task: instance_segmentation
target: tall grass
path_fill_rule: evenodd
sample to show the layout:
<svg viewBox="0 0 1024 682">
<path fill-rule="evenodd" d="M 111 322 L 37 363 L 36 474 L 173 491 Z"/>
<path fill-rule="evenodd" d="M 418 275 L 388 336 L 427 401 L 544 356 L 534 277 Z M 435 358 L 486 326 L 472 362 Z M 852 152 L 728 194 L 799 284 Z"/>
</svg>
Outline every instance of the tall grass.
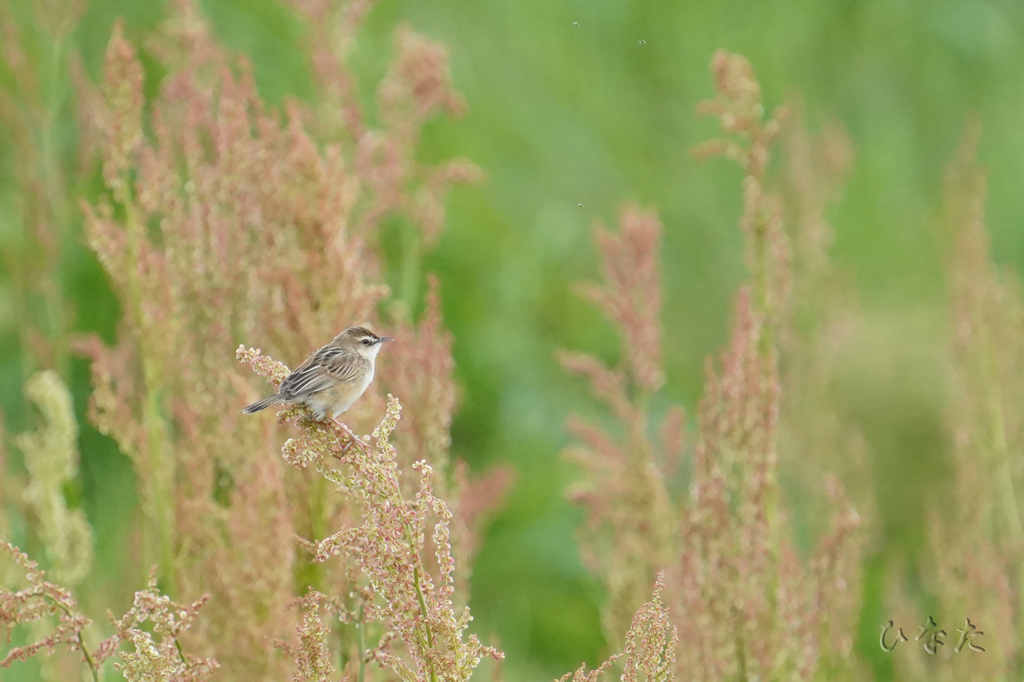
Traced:
<svg viewBox="0 0 1024 682">
<path fill-rule="evenodd" d="M 24 242 L 4 245 L 16 288 L 21 343 L 34 371 L 24 388 L 42 418 L 38 429 L 4 440 L 19 451 L 26 475 L 4 481 L 3 537 L 22 537 L 35 559 L 5 540 L 0 620 L 13 638 L 0 666 L 49 679 L 203 680 L 465 680 L 480 670 L 499 679 L 503 653 L 472 630 L 468 579 L 483 527 L 515 480 L 505 467 L 475 476 L 452 456 L 451 422 L 459 402 L 451 335 L 444 325 L 438 279 L 426 273 L 426 256 L 439 245 L 449 187 L 482 179 L 482 171 L 464 158 L 426 164 L 417 155 L 422 129 L 438 115 L 464 112 L 441 45 L 400 24 L 373 104 L 362 101 L 349 60 L 371 2 L 294 1 L 308 27 L 306 51 L 316 82 L 314 100 L 271 107 L 257 93 L 250 64 L 222 47 L 196 3 L 178 0 L 153 34 L 133 40 L 115 23 L 100 84 L 86 79 L 66 39 L 79 15 L 38 19 L 56 50 L 47 63 L 74 83 L 81 147 L 75 169 L 54 148 L 55 82 L 14 17 L 3 14 L 5 85 L 0 108 L 18 162 Z M 715 96 L 697 109 L 719 121 L 723 134 L 693 150 L 698 159 L 722 157 L 740 166 L 745 279 L 734 293 L 729 341 L 707 365 L 703 394 L 693 419 L 664 400 L 664 349 L 679 331 L 663 329 L 662 223 L 656 210 L 625 204 L 617 229 L 595 228 L 602 280 L 579 288 L 603 313 L 619 338 L 617 362 L 573 350 L 557 352 L 565 371 L 585 377 L 603 410 L 599 421 L 574 415 L 566 425 L 579 478 L 566 494 L 586 512 L 578 534 L 580 554 L 605 593 L 601 618 L 611 656 L 588 672 L 585 666 L 561 679 L 582 682 L 617 673 L 625 680 L 772 680 L 865 679 L 868 667 L 855 648 L 865 547 L 878 531 L 871 493 L 856 486 L 867 466 L 863 438 L 829 398 L 838 355 L 862 322 L 848 280 L 829 255 L 833 232 L 825 217 L 852 163 L 852 147 L 838 123 L 811 134 L 795 101 L 767 115 L 754 69 L 745 58 L 719 50 L 710 61 Z M 932 601 L 893 581 L 893 615 L 908 632 L 932 607 L 945 625 L 971 617 L 985 632 L 986 651 L 896 658 L 896 670 L 909 678 L 1016 679 L 1021 669 L 1018 633 L 1024 628 L 1024 536 L 1019 505 L 1021 301 L 1015 278 L 992 265 L 983 219 L 984 175 L 974 158 L 977 130 L 970 126 L 946 183 L 945 241 L 951 317 L 949 439 L 955 445 L 956 507 L 934 515 L 930 563 L 918 568 Z M 100 621 L 74 594 L 96 569 L 90 521 L 72 501 L 78 466 L 78 428 L 65 382 L 71 352 L 90 360 L 92 383 L 89 418 L 132 462 L 141 508 L 124 615 Z M 237 411 L 265 389 L 243 365 L 276 386 L 311 349 L 357 321 L 399 338 L 381 358 L 378 379 L 345 418 L 359 438 L 334 424 L 314 422 L 302 406 L 246 418 Z M 121 305 L 116 341 L 69 335 L 58 262 L 77 210 L 85 217 L 84 234 Z M 99 168 L 98 189 L 88 201 L 75 188 Z M 397 226 L 402 253 L 388 257 L 385 236 Z"/>
</svg>

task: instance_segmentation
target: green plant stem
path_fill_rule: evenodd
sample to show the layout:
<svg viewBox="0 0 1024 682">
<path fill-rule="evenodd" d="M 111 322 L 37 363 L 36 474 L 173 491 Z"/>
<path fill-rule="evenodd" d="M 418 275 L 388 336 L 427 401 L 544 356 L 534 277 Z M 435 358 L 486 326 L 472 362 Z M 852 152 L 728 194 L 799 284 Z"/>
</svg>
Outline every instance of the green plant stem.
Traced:
<svg viewBox="0 0 1024 682">
<path fill-rule="evenodd" d="M 357 682 L 364 682 L 365 674 L 365 625 L 364 621 L 365 613 L 365 604 L 361 602 L 358 609 L 356 628 L 357 636 L 358 660 L 358 673 Z"/>
<path fill-rule="evenodd" d="M 16 264 L 12 257 L 14 248 L 3 256 L 12 280 L 20 290 L 14 298 L 14 316 L 19 330 L 25 380 L 33 373 L 42 358 L 31 358 L 29 351 L 35 343 L 31 333 L 37 326 L 37 319 L 30 311 L 34 306 L 25 304 L 35 292 L 42 297 L 38 330 L 46 340 L 51 359 L 41 364 L 52 365 L 65 380 L 69 372 L 66 315 L 62 284 L 61 253 L 69 220 L 67 201 L 62 185 L 59 154 L 55 149 L 55 129 L 60 110 L 61 66 L 67 42 L 67 25 L 49 36 L 50 49 L 48 62 L 39 65 L 39 93 L 21 92 L 27 101 L 25 109 L 18 122 L 13 115 L 7 122 L 12 129 L 12 139 L 15 143 L 15 174 L 26 202 L 23 217 L 23 228 L 33 228 L 41 234 L 47 234 L 52 247 L 40 246 L 42 259 L 23 251 Z"/>
<path fill-rule="evenodd" d="M 414 580 L 419 608 L 423 619 L 428 649 L 432 651 L 434 646 L 433 634 L 427 624 L 428 612 L 422 588 L 420 566 L 414 563 Z M 411 552 L 416 555 L 414 536 L 410 524 L 405 522 L 404 527 Z M 355 445 L 360 452 L 365 455 L 369 454 L 366 444 L 359 438 L 349 441 Z M 428 658 L 428 663 L 431 682 L 439 682 L 433 662 Z M 406 502 L 402 499 L 400 489 L 396 494 L 396 504 L 404 506 Z"/>
<path fill-rule="evenodd" d="M 145 329 L 139 329 L 137 339 L 143 366 L 144 390 L 143 425 L 146 436 L 147 457 L 144 463 L 148 469 L 148 477 L 143 476 L 148 483 L 149 513 L 152 526 L 144 540 L 144 549 L 148 553 L 147 564 L 151 566 L 155 544 L 160 578 L 164 591 L 174 594 L 176 585 L 173 563 L 172 493 L 170 489 L 173 478 L 173 463 L 165 457 L 166 432 L 161 409 L 159 391 L 162 384 L 162 373 L 157 354 Z M 136 320 L 142 326 L 144 297 L 138 275 L 138 266 L 141 256 L 143 228 L 128 189 L 128 178 L 122 177 L 121 186 L 115 195 L 125 208 L 129 261 L 127 274 L 129 297 Z M 136 467 L 143 468 L 141 458 L 136 458 Z"/>
<path fill-rule="evenodd" d="M 657 464 L 647 433 L 647 417 L 649 413 L 650 391 L 638 390 L 634 399 L 635 418 L 630 426 L 632 445 L 630 450 L 634 459 L 630 469 L 641 479 L 639 488 L 646 491 L 639 501 L 645 518 L 640 531 L 647 534 L 653 553 L 647 566 L 648 574 L 641 577 L 645 584 L 653 579 L 656 572 L 668 566 L 674 554 L 672 512 L 669 495 L 663 476 L 656 474 Z"/>
<path fill-rule="evenodd" d="M 98 670 L 94 661 L 91 655 L 86 648 L 82 635 L 79 631 L 78 636 L 79 645 L 80 647 L 86 662 L 89 667 L 94 682 L 99 682 Z"/>
<path fill-rule="evenodd" d="M 414 582 L 416 589 L 417 597 L 422 616 L 423 616 L 426 633 L 428 647 L 432 652 L 434 645 L 432 633 L 427 623 L 428 612 L 421 586 L 420 569 L 418 565 L 414 564 Z M 414 538 L 410 525 L 406 523 L 405 528 L 411 551 L 415 552 L 415 547 Z M 437 677 L 433 662 L 428 659 L 431 682 L 437 682 Z"/>
<path fill-rule="evenodd" d="M 774 312 L 771 308 L 768 277 L 770 255 L 766 236 L 767 228 L 764 217 L 760 215 L 755 223 L 755 242 L 753 246 L 756 258 L 756 266 L 757 270 L 754 274 L 754 305 L 763 318 L 763 322 L 759 339 L 758 350 L 765 365 L 766 376 L 770 369 L 769 363 L 774 361 Z M 778 515 L 778 495 L 776 475 L 774 467 L 768 472 L 769 476 L 765 492 L 765 516 L 768 528 L 769 544 L 769 555 L 773 569 L 768 586 L 768 597 L 773 623 L 777 609 L 778 569 L 781 554 Z M 765 178 L 762 170 L 754 179 L 763 187 Z"/>
<path fill-rule="evenodd" d="M 77 640 L 84 659 L 90 670 L 94 682 L 99 682 L 97 664 L 88 650 L 85 644 L 81 631 L 77 631 L 76 636 Z M 48 595 L 42 595 L 49 599 L 68 616 L 72 616 L 71 612 L 65 605 Z"/>
<path fill-rule="evenodd" d="M 189 663 L 184 653 L 180 643 L 175 636 L 174 642 L 181 661 L 186 666 L 186 670 L 189 666 Z"/>
<path fill-rule="evenodd" d="M 309 498 L 310 528 L 310 537 L 316 540 L 327 536 L 326 499 L 328 490 L 326 477 L 320 475 L 315 478 L 311 486 Z M 295 576 L 300 579 L 299 588 L 311 587 L 317 591 L 322 591 L 323 571 L 321 562 L 310 561 L 304 568 L 304 572 Z"/>
<path fill-rule="evenodd" d="M 731 606 L 737 650 L 738 675 L 737 678 L 738 682 L 747 682 L 748 678 L 746 659 L 745 639 L 743 628 L 743 615 L 737 607 Z"/>
<path fill-rule="evenodd" d="M 67 224 L 67 214 L 64 193 L 59 185 L 59 158 L 54 149 L 54 127 L 59 114 L 58 92 L 59 78 L 59 68 L 65 43 L 64 36 L 59 34 L 54 37 L 48 72 L 46 115 L 41 131 L 41 159 L 39 163 L 45 200 L 49 213 L 50 228 L 55 231 L 55 254 L 47 274 L 51 290 L 45 297 L 48 322 L 48 335 L 55 365 L 61 376 L 68 377 L 65 309 L 62 293 L 62 269 L 60 265 L 60 252 Z"/>
<path fill-rule="evenodd" d="M 171 496 L 169 476 L 166 475 L 163 447 L 165 441 L 163 423 L 158 399 L 153 381 L 155 372 L 147 371 L 147 392 L 145 424 L 150 458 L 152 482 L 152 502 L 156 525 L 159 559 L 159 572 L 166 592 L 174 593 L 175 589 L 170 501 Z"/>
</svg>

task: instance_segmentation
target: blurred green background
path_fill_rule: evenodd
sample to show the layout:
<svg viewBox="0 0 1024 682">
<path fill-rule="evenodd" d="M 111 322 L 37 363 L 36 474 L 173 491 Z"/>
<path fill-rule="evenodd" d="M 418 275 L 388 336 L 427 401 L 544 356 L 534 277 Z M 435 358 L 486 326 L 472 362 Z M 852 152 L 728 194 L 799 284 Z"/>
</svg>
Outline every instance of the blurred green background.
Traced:
<svg viewBox="0 0 1024 682">
<path fill-rule="evenodd" d="M 944 376 L 937 368 L 948 334 L 941 255 L 933 222 L 941 204 L 941 170 L 955 148 L 967 113 L 976 111 L 982 123 L 981 161 L 991 169 L 989 221 L 995 261 L 1019 268 L 1024 261 L 1024 193 L 1017 188 L 1024 173 L 1024 78 L 1024 5 L 1013 1 L 945 0 L 718 2 L 710 3 L 625 0 L 381 0 L 371 12 L 353 59 L 366 102 L 386 68 L 393 28 L 400 20 L 448 46 L 454 82 L 470 104 L 464 119 L 439 119 L 428 125 L 420 151 L 427 162 L 465 155 L 487 172 L 487 182 L 452 192 L 445 232 L 424 267 L 440 276 L 446 321 L 453 333 L 463 399 L 453 430 L 454 453 L 479 469 L 507 460 L 519 471 L 519 484 L 489 531 L 471 583 L 476 630 L 506 650 L 509 680 L 556 676 L 604 655 L 597 611 L 602 591 L 580 565 L 572 535 L 582 516 L 561 498 L 574 472 L 557 455 L 567 441 L 562 422 L 571 410 L 598 413 L 582 382 L 566 377 L 552 357 L 557 348 L 582 349 L 616 359 L 617 337 L 596 311 L 572 292 L 572 283 L 597 277 L 597 259 L 590 237 L 594 220 L 612 224 L 626 199 L 657 207 L 664 222 L 665 344 L 668 383 L 653 406 L 656 412 L 675 402 L 693 412 L 703 384 L 703 361 L 725 342 L 732 295 L 743 278 L 740 169 L 723 161 L 697 163 L 688 149 L 718 133 L 716 122 L 696 119 L 693 106 L 713 92 L 707 63 L 719 47 L 747 56 L 758 74 L 768 108 L 799 92 L 812 129 L 831 116 L 845 124 L 857 155 L 844 195 L 829 216 L 837 231 L 833 259 L 855 280 L 867 323 L 839 378 L 847 414 L 866 434 L 881 531 L 868 553 L 862 622 L 848 624 L 880 680 L 892 674 L 874 642 L 886 611 L 880 591 L 889 559 L 915 550 L 922 540 L 927 505 L 940 502 L 949 481 L 943 426 Z M 250 55 L 261 94 L 272 103 L 311 96 L 312 84 L 299 49 L 304 25 L 274 0 L 204 0 L 201 4 L 226 46 Z M 88 368 L 76 360 L 73 386 L 82 426 L 82 488 L 68 494 L 85 508 L 97 533 L 97 562 L 112 583 L 119 578 L 135 502 L 130 466 L 112 445 L 87 425 Z M 62 287 L 76 310 L 74 328 L 113 337 L 118 306 L 78 231 L 62 246 Z M 135 41 L 163 17 L 163 2 L 92 0 L 73 39 L 93 80 L 98 78 L 112 23 L 120 15 Z M 0 274 L 0 402 L 12 433 L 29 424 L 20 389 L 26 376 L 13 317 L 14 295 L 7 272 Z M 0 147 L 0 240 L 21 240 L 10 148 Z M 55 95 L 62 105 L 59 144 L 70 166 L 75 159 L 73 94 L 64 82 Z M 5 0 L 21 20 L 31 16 L 29 1 Z"/>
</svg>

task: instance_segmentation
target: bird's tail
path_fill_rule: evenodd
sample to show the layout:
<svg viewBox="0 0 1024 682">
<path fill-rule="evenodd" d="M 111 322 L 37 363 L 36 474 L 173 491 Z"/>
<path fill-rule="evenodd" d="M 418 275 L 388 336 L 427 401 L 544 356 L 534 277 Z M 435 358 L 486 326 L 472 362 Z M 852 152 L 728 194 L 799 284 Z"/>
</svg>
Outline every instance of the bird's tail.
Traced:
<svg viewBox="0 0 1024 682">
<path fill-rule="evenodd" d="M 260 411 L 272 405 L 281 401 L 281 396 L 276 393 L 248 406 L 241 410 L 242 413 L 251 414 Z"/>
</svg>

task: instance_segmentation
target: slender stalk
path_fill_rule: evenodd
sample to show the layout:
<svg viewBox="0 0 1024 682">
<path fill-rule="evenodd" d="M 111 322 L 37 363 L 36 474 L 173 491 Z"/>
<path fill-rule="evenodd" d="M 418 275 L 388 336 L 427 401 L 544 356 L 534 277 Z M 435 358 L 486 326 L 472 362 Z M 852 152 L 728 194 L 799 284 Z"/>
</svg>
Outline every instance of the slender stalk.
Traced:
<svg viewBox="0 0 1024 682">
<path fill-rule="evenodd" d="M 652 551 L 652 563 L 648 562 L 645 575 L 637 577 L 643 581 L 645 589 L 656 572 L 668 565 L 673 555 L 673 515 L 664 478 L 656 473 L 657 464 L 647 435 L 647 416 L 649 412 L 650 391 L 638 390 L 634 399 L 634 417 L 630 426 L 632 444 L 630 452 L 634 458 L 631 467 L 631 475 L 639 476 L 640 482 L 638 489 L 646 491 L 638 503 L 643 510 L 641 532 L 645 532 Z"/>
<path fill-rule="evenodd" d="M 755 307 L 763 319 L 758 346 L 758 350 L 765 365 L 765 371 L 770 373 L 770 363 L 774 361 L 774 315 L 777 311 L 772 309 L 769 280 L 770 252 L 765 218 L 762 214 L 756 216 L 753 250 L 755 255 L 754 290 L 753 298 Z M 770 558 L 773 568 L 769 581 L 767 596 L 774 623 L 777 606 L 778 569 L 781 553 L 781 545 L 778 516 L 778 492 L 774 467 L 768 472 L 770 476 L 765 493 L 765 516 L 768 528 Z M 754 177 L 757 183 L 763 187 L 765 178 L 763 168 Z"/>
<path fill-rule="evenodd" d="M 30 233 L 32 227 L 41 234 L 48 233 L 49 247 L 41 243 L 34 244 L 43 253 L 41 258 L 22 249 L 17 258 L 13 251 L 3 254 L 12 280 L 20 290 L 14 298 L 15 318 L 18 322 L 23 361 L 24 379 L 28 378 L 42 359 L 29 352 L 34 342 L 31 332 L 37 327 L 46 341 L 50 356 L 48 363 L 63 377 L 68 377 L 68 356 L 66 334 L 66 315 L 61 282 L 60 256 L 68 221 L 67 199 L 63 190 L 60 167 L 60 156 L 54 143 L 56 122 L 60 112 L 61 66 L 67 41 L 67 26 L 63 26 L 50 36 L 49 58 L 40 67 L 38 100 L 28 92 L 21 92 L 26 99 L 26 107 L 19 120 L 13 117 L 7 121 L 11 129 L 16 163 L 14 171 L 24 199 L 23 226 Z M 30 302 L 33 293 L 38 293 L 42 300 L 38 319 L 31 311 L 35 309 Z"/>
<path fill-rule="evenodd" d="M 97 664 L 88 650 L 85 644 L 81 631 L 77 631 L 76 636 L 79 647 L 88 666 L 92 675 L 94 682 L 99 682 Z M 72 616 L 71 611 L 63 604 L 52 597 L 44 594 L 43 596 L 49 599 L 68 616 Z"/>
<path fill-rule="evenodd" d="M 328 492 L 328 480 L 320 474 L 312 481 L 309 497 L 310 531 L 310 537 L 316 540 L 327 536 L 326 500 Z M 322 591 L 323 574 L 322 563 L 311 561 L 297 567 L 296 576 L 299 585 L 303 588 L 308 586 L 317 591 Z"/>
<path fill-rule="evenodd" d="M 49 337 L 54 363 L 62 377 L 68 377 L 67 355 L 65 336 L 66 318 L 61 283 L 60 251 L 67 224 L 67 216 L 65 194 L 60 184 L 59 157 L 54 148 L 54 129 L 59 113 L 59 67 L 63 58 L 62 52 L 65 46 L 65 37 L 59 30 L 53 41 L 48 72 L 46 115 L 41 130 L 41 158 L 39 163 L 45 200 L 49 213 L 50 228 L 56 233 L 54 258 L 46 275 L 51 289 L 45 297 Z"/>
<path fill-rule="evenodd" d="M 86 648 L 81 632 L 79 632 L 78 637 L 79 645 L 87 664 L 88 665 L 94 682 L 99 682 L 99 679 L 97 667 L 91 655 Z"/>
<path fill-rule="evenodd" d="M 434 645 L 433 638 L 433 634 L 426 622 L 428 612 L 421 586 L 420 569 L 418 565 L 414 564 L 414 582 L 416 589 L 417 597 L 425 627 L 428 647 L 432 652 Z M 405 528 L 408 540 L 410 544 L 410 548 L 415 552 L 415 545 L 411 528 L 407 522 Z M 432 661 L 428 658 L 428 662 L 431 682 L 437 682 L 437 675 Z"/>
<path fill-rule="evenodd" d="M 747 670 L 745 640 L 743 628 L 743 615 L 737 607 L 733 606 L 732 611 L 736 646 L 738 670 L 737 677 L 737 682 L 745 682 L 749 679 Z"/>
<path fill-rule="evenodd" d="M 180 659 L 187 667 L 189 664 L 187 658 L 186 658 L 179 641 L 175 637 L 174 642 L 177 650 L 179 654 Z"/>
<path fill-rule="evenodd" d="M 165 592 L 174 593 L 176 584 L 173 563 L 172 493 L 170 489 L 173 478 L 173 462 L 165 457 L 166 430 L 163 419 L 159 392 L 162 385 L 162 369 L 150 338 L 144 329 L 139 329 L 138 336 L 143 367 L 144 390 L 143 423 L 147 447 L 147 457 L 144 463 L 140 459 L 136 464 L 140 469 L 143 464 L 148 468 L 149 518 L 152 526 L 144 540 L 144 549 L 149 555 L 146 565 L 151 565 L 155 550 L 161 580 Z M 143 308 L 144 297 L 138 275 L 138 266 L 141 255 L 143 228 L 131 197 L 127 178 L 122 178 L 122 184 L 114 193 L 125 209 L 129 263 L 127 275 L 130 301 L 137 320 L 141 323 L 144 317 Z"/>
<path fill-rule="evenodd" d="M 428 650 L 433 650 L 434 646 L 433 634 L 426 622 L 429 614 L 422 588 L 421 572 L 419 564 L 414 563 L 414 581 L 420 613 L 423 618 Z M 360 452 L 365 455 L 369 454 L 366 444 L 359 438 L 352 438 L 352 434 L 335 422 L 337 426 L 337 431 L 350 439 L 350 446 L 354 444 Z M 410 525 L 407 521 L 404 525 L 407 540 L 411 551 L 415 554 L 415 546 L 414 535 Z M 438 682 L 438 677 L 433 662 L 428 658 L 428 663 L 430 675 L 430 682 Z M 396 494 L 398 504 L 404 505 L 404 501 L 401 497 L 400 489 Z"/>
<path fill-rule="evenodd" d="M 358 673 L 357 682 L 364 682 L 366 657 L 365 656 L 365 625 L 364 621 L 365 611 L 365 604 L 361 602 L 358 608 L 356 627 L 357 637 L 358 659 Z"/>
</svg>

